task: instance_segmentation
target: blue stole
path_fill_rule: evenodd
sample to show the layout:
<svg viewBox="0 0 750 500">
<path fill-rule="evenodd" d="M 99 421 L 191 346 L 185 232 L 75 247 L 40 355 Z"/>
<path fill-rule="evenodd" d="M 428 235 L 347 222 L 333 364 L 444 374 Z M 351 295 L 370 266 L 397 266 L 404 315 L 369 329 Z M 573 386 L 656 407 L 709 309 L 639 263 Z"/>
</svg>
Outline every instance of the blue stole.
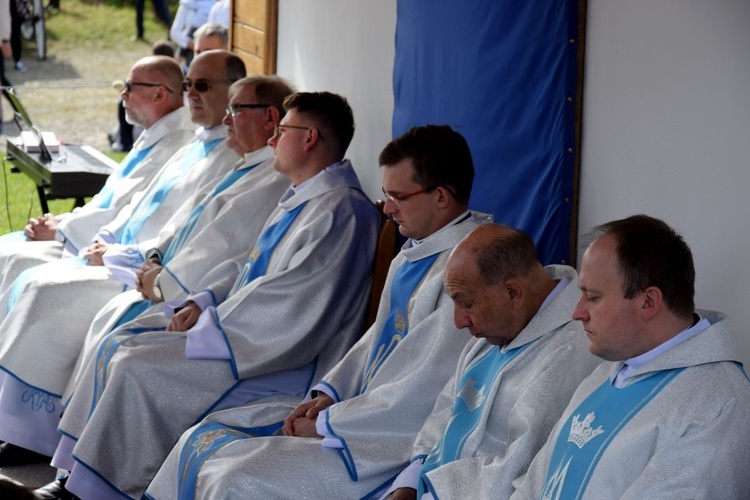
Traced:
<svg viewBox="0 0 750 500">
<path fill-rule="evenodd" d="M 116 182 L 130 175 L 137 165 L 139 165 L 156 144 L 156 143 L 140 151 L 132 149 L 122 161 L 118 169 L 109 176 L 105 184 L 98 194 L 98 208 L 102 209 L 106 209 L 110 208 L 111 203 L 114 193 L 114 186 Z"/>
<path fill-rule="evenodd" d="M 206 196 L 198 205 L 194 207 L 187 219 L 181 226 L 176 235 L 170 243 L 162 259 L 162 265 L 168 263 L 182 248 L 195 227 L 198 221 L 205 210 L 206 205 L 218 195 L 230 187 L 248 173 L 256 168 L 260 163 L 250 167 L 241 169 L 235 170 L 226 175 L 209 196 Z"/>
<path fill-rule="evenodd" d="M 173 162 L 159 176 L 152 189 L 150 189 L 135 208 L 127 224 L 118 235 L 117 243 L 128 245 L 135 243 L 137 235 L 148 218 L 152 216 L 163 202 L 171 189 L 187 172 L 196 162 L 206 158 L 210 151 L 224 139 L 220 138 L 206 143 L 197 139 L 189 148 L 179 162 Z"/>
<path fill-rule="evenodd" d="M 275 223 L 267 227 L 261 235 L 250 253 L 241 273 L 239 275 L 234 284 L 229 296 L 233 295 L 247 284 L 264 275 L 267 269 L 272 254 L 275 249 L 307 202 L 304 202 L 294 209 L 284 213 L 282 217 Z"/>
<path fill-rule="evenodd" d="M 682 372 L 684 368 L 662 371 L 620 389 L 615 388 L 608 379 L 578 406 L 561 428 L 550 460 L 542 499 L 576 499 L 582 497 L 590 479 L 607 447 L 623 427 L 644 407 L 673 379 Z"/>
<path fill-rule="evenodd" d="M 205 461 L 213 455 L 219 449 L 232 442 L 253 437 L 266 436 L 271 436 L 282 426 L 282 422 L 263 427 L 249 428 L 232 427 L 209 421 L 201 424 L 191 433 L 181 451 L 178 468 L 178 500 L 191 500 L 195 498 L 196 480 L 199 472 Z"/>
<path fill-rule="evenodd" d="M 49 268 L 59 268 L 66 267 L 70 268 L 79 267 L 85 267 L 87 263 L 86 259 L 82 257 L 76 257 L 72 258 L 42 264 L 28 268 L 21 272 L 12 284 L 7 304 L 6 315 L 9 313 L 22 294 L 26 285 Z"/>
<path fill-rule="evenodd" d="M 442 436 L 425 461 L 421 469 L 417 497 L 419 498 L 428 491 L 426 474 L 431 471 L 441 466 L 459 459 L 466 441 L 478 426 L 486 404 L 488 392 L 492 389 L 497 379 L 510 362 L 527 349 L 534 342 L 530 342 L 522 346 L 503 353 L 498 347 L 491 349 L 464 371 L 459 380 L 459 390 L 454 402 L 454 408 L 448 424 Z"/>
<path fill-rule="evenodd" d="M 107 335 L 97 351 L 95 367 L 95 380 L 92 401 L 89 418 L 94 411 L 102 394 L 105 387 L 107 369 L 109 363 L 119 347 L 123 343 L 137 334 L 149 331 L 154 331 L 154 328 L 135 328 L 131 329 L 118 330 Z"/>
<path fill-rule="evenodd" d="M 387 358 L 408 333 L 408 304 L 411 297 L 440 254 L 435 254 L 413 262 L 406 260 L 401 264 L 396 272 L 390 288 L 391 293 L 389 314 L 384 322 L 378 339 L 372 350 L 364 372 L 360 390 L 360 394 L 364 393 L 377 372 Z"/>
</svg>

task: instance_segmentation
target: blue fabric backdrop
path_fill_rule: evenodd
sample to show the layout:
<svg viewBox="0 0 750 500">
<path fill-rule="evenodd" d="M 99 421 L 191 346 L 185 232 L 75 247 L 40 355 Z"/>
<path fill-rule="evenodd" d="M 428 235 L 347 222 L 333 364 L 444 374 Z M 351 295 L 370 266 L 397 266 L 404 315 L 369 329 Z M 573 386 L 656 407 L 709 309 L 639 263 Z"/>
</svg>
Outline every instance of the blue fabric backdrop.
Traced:
<svg viewBox="0 0 750 500">
<path fill-rule="evenodd" d="M 574 111 L 576 95 L 576 48 L 577 0 L 399 0 L 395 46 L 393 135 L 397 137 L 413 126 L 431 123 L 450 125 L 466 138 L 471 148 L 477 173 L 470 206 L 474 209 L 494 214 L 496 220 L 523 229 L 535 239 L 543 264 L 570 262 L 568 247 L 574 167 Z"/>
</svg>

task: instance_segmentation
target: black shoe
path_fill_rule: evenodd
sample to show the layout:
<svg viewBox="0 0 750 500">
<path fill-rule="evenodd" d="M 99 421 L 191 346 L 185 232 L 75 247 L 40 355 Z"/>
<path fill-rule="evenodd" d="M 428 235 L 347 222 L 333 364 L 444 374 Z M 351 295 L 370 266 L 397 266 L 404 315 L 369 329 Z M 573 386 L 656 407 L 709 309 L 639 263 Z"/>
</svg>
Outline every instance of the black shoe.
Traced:
<svg viewBox="0 0 750 500">
<path fill-rule="evenodd" d="M 50 462 L 51 457 L 43 455 L 27 449 L 5 442 L 0 445 L 0 467 L 25 465 L 39 463 Z"/>
<path fill-rule="evenodd" d="M 45 500 L 79 500 L 77 496 L 65 489 L 65 484 L 67 481 L 67 477 L 58 479 L 44 486 L 33 491 L 33 494 L 36 499 Z"/>
<path fill-rule="evenodd" d="M 32 492 L 32 491 L 9 480 L 5 479 L 0 479 L 0 498 L 20 500 L 33 500 L 36 498 Z"/>
</svg>

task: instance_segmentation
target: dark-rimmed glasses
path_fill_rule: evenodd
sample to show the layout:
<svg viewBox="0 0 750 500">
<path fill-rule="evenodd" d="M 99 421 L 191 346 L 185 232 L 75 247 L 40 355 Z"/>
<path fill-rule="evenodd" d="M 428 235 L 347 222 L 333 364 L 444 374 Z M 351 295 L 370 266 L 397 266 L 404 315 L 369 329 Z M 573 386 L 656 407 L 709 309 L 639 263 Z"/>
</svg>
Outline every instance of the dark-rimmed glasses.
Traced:
<svg viewBox="0 0 750 500">
<path fill-rule="evenodd" d="M 435 186 L 428 188 L 424 188 L 414 192 L 406 194 L 389 194 L 384 188 L 380 188 L 388 201 L 389 199 L 393 204 L 398 205 L 402 202 L 420 194 L 427 193 L 435 190 L 439 186 Z"/>
<path fill-rule="evenodd" d="M 284 124 L 277 124 L 274 129 L 274 137 L 279 137 L 285 133 L 285 129 L 293 129 L 308 130 L 313 127 L 309 126 L 305 127 L 306 126 L 295 126 Z M 323 136 L 318 129 L 318 137 L 323 141 Z"/>
<path fill-rule="evenodd" d="M 212 84 L 225 83 L 232 83 L 232 80 L 225 79 L 221 80 L 213 80 L 203 79 L 193 80 L 187 79 L 182 81 L 182 87 L 184 92 L 189 92 L 191 88 L 195 88 L 196 92 L 201 93 L 207 92 L 211 88 Z"/>
<path fill-rule="evenodd" d="M 230 115 L 234 119 L 237 115 L 242 109 L 258 109 L 267 108 L 272 105 L 259 103 L 257 104 L 230 104 L 226 110 L 226 114 Z"/>
<path fill-rule="evenodd" d="M 133 87 L 137 86 L 148 87 L 158 87 L 163 86 L 170 94 L 174 91 L 164 84 L 159 83 L 143 82 L 133 82 L 125 81 L 123 86 L 124 90 L 131 94 Z"/>
</svg>

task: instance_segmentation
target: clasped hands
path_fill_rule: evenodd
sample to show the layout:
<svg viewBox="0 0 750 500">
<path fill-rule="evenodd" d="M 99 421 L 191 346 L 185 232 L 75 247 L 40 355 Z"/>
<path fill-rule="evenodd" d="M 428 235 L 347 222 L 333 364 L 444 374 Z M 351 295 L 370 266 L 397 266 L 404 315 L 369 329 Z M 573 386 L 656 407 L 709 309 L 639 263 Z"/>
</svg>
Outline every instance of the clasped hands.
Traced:
<svg viewBox="0 0 750 500">
<path fill-rule="evenodd" d="M 316 422 L 319 412 L 334 404 L 334 402 L 331 397 L 326 394 L 322 393 L 315 398 L 307 402 L 298 405 L 295 409 L 289 416 L 285 418 L 282 429 L 284 436 L 309 437 L 321 437 L 316 430 Z"/>
<path fill-rule="evenodd" d="M 147 260 L 142 264 L 140 269 L 136 273 L 135 285 L 138 292 L 140 292 L 145 299 L 155 302 L 159 302 L 163 301 L 154 294 L 154 285 L 156 278 L 163 269 L 158 259 L 152 258 Z"/>
<path fill-rule="evenodd" d="M 57 228 L 58 222 L 54 215 L 50 213 L 46 213 L 41 217 L 29 219 L 27 224 L 24 229 L 24 233 L 28 240 L 33 241 L 50 241 L 54 239 Z"/>
<path fill-rule="evenodd" d="M 154 292 L 154 285 L 156 278 L 161 272 L 163 268 L 160 262 L 157 258 L 151 258 L 142 264 L 140 269 L 136 273 L 136 277 L 135 282 L 137 291 L 140 292 L 145 299 L 160 303 L 163 299 L 158 298 Z M 198 305 L 192 301 L 188 301 L 187 305 L 179 310 L 171 319 L 166 328 L 166 331 L 185 332 L 194 326 L 201 315 L 202 311 Z"/>
</svg>

